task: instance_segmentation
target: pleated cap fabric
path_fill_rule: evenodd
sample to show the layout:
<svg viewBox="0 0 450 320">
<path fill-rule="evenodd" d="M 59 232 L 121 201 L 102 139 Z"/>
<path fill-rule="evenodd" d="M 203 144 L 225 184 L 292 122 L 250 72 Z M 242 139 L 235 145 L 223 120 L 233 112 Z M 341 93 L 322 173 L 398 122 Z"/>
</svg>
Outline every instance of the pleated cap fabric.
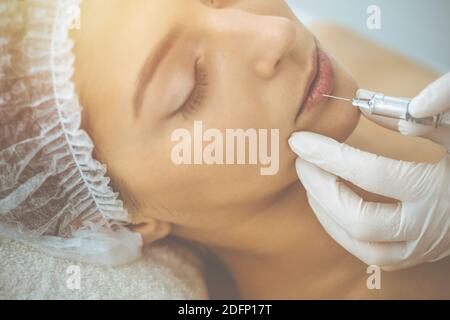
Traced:
<svg viewBox="0 0 450 320">
<path fill-rule="evenodd" d="M 102 265 L 120 265 L 137 259 L 141 256 L 142 240 L 140 235 L 130 231 L 126 226 L 130 221 L 129 216 L 118 196 L 110 187 L 106 167 L 91 156 L 94 146 L 86 132 L 80 129 L 81 110 L 71 77 L 74 71 L 73 41 L 69 37 L 70 28 L 75 27 L 80 8 L 80 0 L 1 0 L 0 5 L 0 235 L 30 244 L 56 256 Z"/>
</svg>

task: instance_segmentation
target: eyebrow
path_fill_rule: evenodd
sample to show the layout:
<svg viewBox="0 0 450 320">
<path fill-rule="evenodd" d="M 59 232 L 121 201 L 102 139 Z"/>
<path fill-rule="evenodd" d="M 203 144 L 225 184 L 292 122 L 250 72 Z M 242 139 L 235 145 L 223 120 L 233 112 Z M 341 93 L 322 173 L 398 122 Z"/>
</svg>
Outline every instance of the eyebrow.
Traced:
<svg viewBox="0 0 450 320">
<path fill-rule="evenodd" d="M 146 89 L 150 83 L 154 76 L 159 66 L 164 59 L 168 54 L 173 47 L 180 36 L 181 32 L 181 27 L 175 27 L 166 34 L 155 48 L 151 50 L 144 63 L 139 73 L 137 80 L 137 84 L 135 93 L 133 98 L 134 112 L 135 117 L 137 117 L 142 107 Z"/>
</svg>

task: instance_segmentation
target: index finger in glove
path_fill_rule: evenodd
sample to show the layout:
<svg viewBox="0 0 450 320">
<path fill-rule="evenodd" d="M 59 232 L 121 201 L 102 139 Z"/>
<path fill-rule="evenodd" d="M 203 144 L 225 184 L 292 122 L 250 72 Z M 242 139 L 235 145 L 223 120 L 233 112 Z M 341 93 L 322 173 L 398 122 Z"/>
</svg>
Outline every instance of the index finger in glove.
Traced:
<svg viewBox="0 0 450 320">
<path fill-rule="evenodd" d="M 320 168 L 344 179 L 367 191 L 388 197 L 403 201 L 411 199 L 417 196 L 417 191 L 414 186 L 415 182 L 422 177 L 430 165 L 399 161 L 372 154 L 340 143 L 330 138 L 313 133 L 307 132 L 301 132 L 293 134 L 289 140 L 289 144 L 294 152 L 303 159 L 316 165 Z"/>
</svg>

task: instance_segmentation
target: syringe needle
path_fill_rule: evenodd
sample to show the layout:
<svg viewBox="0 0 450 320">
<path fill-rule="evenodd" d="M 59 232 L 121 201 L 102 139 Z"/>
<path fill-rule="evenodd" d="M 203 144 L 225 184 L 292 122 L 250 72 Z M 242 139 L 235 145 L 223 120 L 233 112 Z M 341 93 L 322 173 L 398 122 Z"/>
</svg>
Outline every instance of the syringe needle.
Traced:
<svg viewBox="0 0 450 320">
<path fill-rule="evenodd" d="M 352 99 L 348 99 L 340 97 L 338 97 L 330 95 L 323 94 L 323 96 L 330 98 L 337 99 L 337 100 L 341 100 L 350 102 L 354 101 Z"/>
</svg>

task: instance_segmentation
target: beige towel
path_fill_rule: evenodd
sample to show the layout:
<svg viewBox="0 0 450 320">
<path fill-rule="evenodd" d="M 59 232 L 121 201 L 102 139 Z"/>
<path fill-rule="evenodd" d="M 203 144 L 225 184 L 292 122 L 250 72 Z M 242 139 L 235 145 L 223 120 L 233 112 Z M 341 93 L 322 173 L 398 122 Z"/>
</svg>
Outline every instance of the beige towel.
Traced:
<svg viewBox="0 0 450 320">
<path fill-rule="evenodd" d="M 0 299 L 126 299 L 208 299 L 207 289 L 202 274 L 202 264 L 198 259 L 175 246 L 166 243 L 152 245 L 145 249 L 144 258 L 132 264 L 116 268 L 99 267 L 50 257 L 31 247 L 11 240 L 0 238 Z"/>
</svg>

